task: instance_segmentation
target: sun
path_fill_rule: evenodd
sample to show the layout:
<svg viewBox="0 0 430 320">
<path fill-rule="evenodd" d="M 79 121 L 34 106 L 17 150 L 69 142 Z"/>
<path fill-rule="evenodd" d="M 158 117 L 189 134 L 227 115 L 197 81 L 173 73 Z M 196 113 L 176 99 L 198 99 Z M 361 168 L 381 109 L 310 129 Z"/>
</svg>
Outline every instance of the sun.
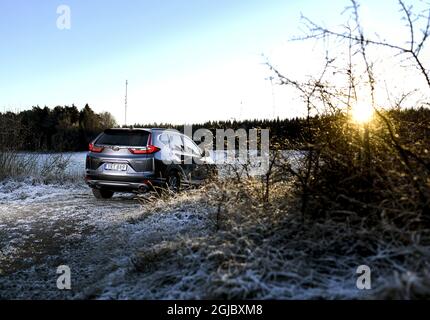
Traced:
<svg viewBox="0 0 430 320">
<path fill-rule="evenodd" d="M 351 111 L 352 117 L 353 120 L 358 123 L 367 123 L 371 121 L 374 115 L 374 111 L 373 108 L 370 103 L 358 103 L 353 106 Z"/>
</svg>

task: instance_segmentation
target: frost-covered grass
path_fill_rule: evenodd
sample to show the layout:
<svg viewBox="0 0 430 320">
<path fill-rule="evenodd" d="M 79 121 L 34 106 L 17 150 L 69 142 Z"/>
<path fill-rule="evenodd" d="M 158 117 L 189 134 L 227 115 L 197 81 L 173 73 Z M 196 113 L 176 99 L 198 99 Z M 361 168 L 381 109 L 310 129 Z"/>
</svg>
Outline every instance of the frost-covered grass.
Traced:
<svg viewBox="0 0 430 320">
<path fill-rule="evenodd" d="M 303 222 L 300 215 L 291 203 L 291 199 L 286 200 L 285 194 L 290 186 L 286 184 L 279 186 L 270 205 L 260 205 L 254 183 L 246 183 L 242 185 L 226 183 L 221 185 L 211 185 L 200 191 L 199 202 L 190 206 L 195 208 L 203 204 L 210 206 L 204 235 L 187 233 L 181 237 L 143 246 L 135 255 L 133 259 L 135 270 L 145 281 L 146 298 L 191 299 L 361 299 L 392 298 L 396 299 L 425 298 L 430 296 L 429 269 L 430 248 L 426 244 L 430 238 L 430 232 L 424 229 L 419 235 L 391 226 L 364 227 L 365 221 L 357 216 L 351 216 L 345 221 L 323 220 Z M 372 270 L 372 290 L 360 290 L 356 288 L 357 266 L 367 264 Z M 144 217 L 158 210 L 156 206 L 146 210 Z"/>
</svg>

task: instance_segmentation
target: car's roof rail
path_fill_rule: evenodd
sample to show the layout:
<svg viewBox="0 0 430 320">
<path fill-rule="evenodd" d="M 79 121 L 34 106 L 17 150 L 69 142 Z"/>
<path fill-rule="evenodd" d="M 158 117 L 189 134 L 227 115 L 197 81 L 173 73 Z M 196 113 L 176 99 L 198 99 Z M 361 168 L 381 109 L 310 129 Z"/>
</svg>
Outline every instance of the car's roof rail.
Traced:
<svg viewBox="0 0 430 320">
<path fill-rule="evenodd" d="M 169 131 L 182 133 L 176 129 L 172 128 L 107 128 L 109 129 L 105 129 L 104 132 L 111 131 L 149 131 L 147 132 L 156 131 Z"/>
<path fill-rule="evenodd" d="M 148 128 L 107 128 L 109 129 L 105 129 L 104 132 L 113 131 L 146 131 L 150 132 L 152 130 Z"/>
</svg>

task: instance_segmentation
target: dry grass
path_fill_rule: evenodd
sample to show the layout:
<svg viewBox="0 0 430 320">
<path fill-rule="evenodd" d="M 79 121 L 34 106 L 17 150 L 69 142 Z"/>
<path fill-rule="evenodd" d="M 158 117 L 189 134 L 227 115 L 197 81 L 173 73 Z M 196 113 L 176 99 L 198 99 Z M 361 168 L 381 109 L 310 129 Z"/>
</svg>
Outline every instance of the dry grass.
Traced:
<svg viewBox="0 0 430 320">
<path fill-rule="evenodd" d="M 247 179 L 241 183 L 222 181 L 205 186 L 202 190 L 193 191 L 191 198 L 182 194 L 173 199 L 196 209 L 209 206 L 206 237 L 187 235 L 178 239 L 165 241 L 140 250 L 133 260 L 136 271 L 146 274 L 152 273 L 150 287 L 155 291 L 168 286 L 171 298 L 246 299 L 345 299 L 349 298 L 369 299 L 382 298 L 400 299 L 430 298 L 428 275 L 430 256 L 430 230 L 407 231 L 390 224 L 380 224 L 370 227 L 367 220 L 352 212 L 344 219 L 337 221 L 333 219 L 316 219 L 303 221 L 296 202 L 291 195 L 291 183 L 280 182 L 272 186 L 273 193 L 268 204 L 261 201 L 261 181 L 253 179 Z M 372 291 L 361 291 L 356 288 L 356 268 L 364 263 L 372 269 Z M 148 210 L 153 214 L 171 204 L 169 199 L 163 199 Z"/>
<path fill-rule="evenodd" d="M 7 178 L 20 177 L 32 175 L 36 171 L 38 160 L 36 155 L 30 155 L 27 157 L 22 157 L 19 153 L 15 152 L 0 152 L 0 181 Z"/>
<path fill-rule="evenodd" d="M 21 180 L 27 178 L 32 178 L 35 183 L 51 184 L 56 183 L 61 184 L 67 182 L 74 182 L 81 181 L 82 177 L 77 174 L 72 174 L 68 172 L 68 168 L 70 165 L 70 155 L 60 154 L 53 154 L 49 156 L 43 157 L 39 154 L 33 153 L 21 153 L 14 151 L 5 151 L 0 153 L 0 180 L 9 179 Z"/>
</svg>

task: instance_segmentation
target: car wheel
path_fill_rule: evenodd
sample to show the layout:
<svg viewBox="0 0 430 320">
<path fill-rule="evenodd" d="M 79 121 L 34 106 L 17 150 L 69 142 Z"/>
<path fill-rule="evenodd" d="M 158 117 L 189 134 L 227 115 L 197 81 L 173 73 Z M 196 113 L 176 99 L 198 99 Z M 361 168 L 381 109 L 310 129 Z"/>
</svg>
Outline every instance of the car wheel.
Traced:
<svg viewBox="0 0 430 320">
<path fill-rule="evenodd" d="M 181 185 L 181 181 L 179 173 L 175 171 L 171 171 L 173 172 L 170 172 L 167 178 L 167 186 L 169 190 L 175 193 L 179 192 L 180 190 Z"/>
<path fill-rule="evenodd" d="M 114 192 L 108 190 L 100 189 L 94 189 L 93 187 L 92 191 L 94 195 L 97 199 L 109 199 L 113 197 Z"/>
</svg>

